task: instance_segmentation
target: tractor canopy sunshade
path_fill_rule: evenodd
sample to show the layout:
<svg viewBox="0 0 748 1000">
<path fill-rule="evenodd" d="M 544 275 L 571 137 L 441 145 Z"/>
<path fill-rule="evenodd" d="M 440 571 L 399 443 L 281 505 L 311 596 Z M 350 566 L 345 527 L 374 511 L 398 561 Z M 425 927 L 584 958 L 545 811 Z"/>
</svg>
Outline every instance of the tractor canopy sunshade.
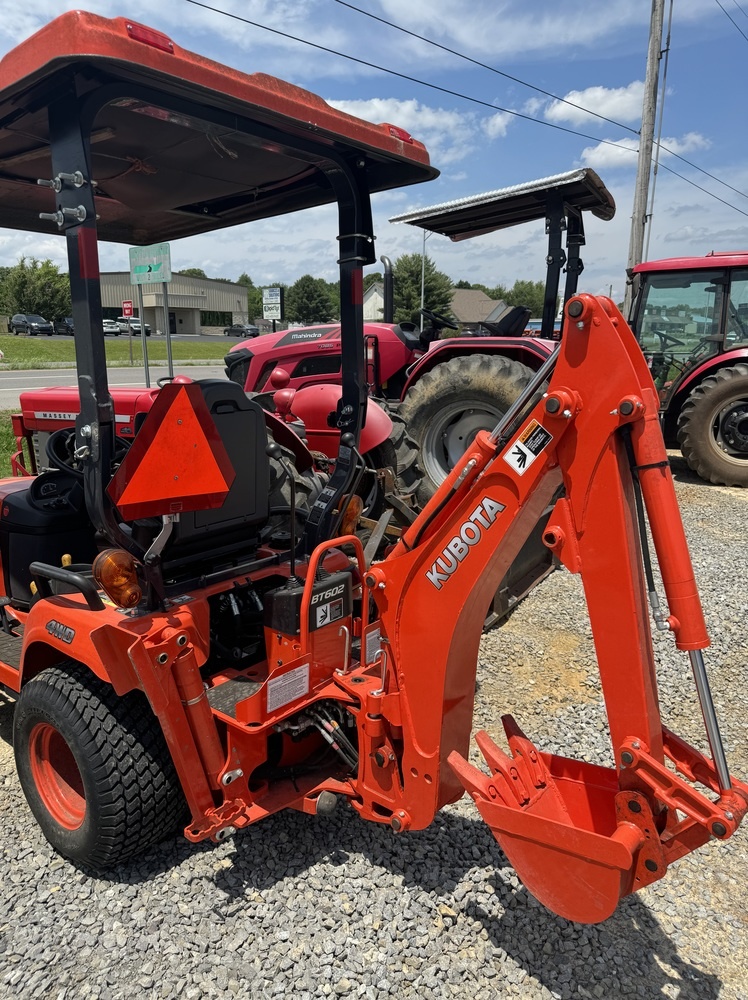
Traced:
<svg viewBox="0 0 748 1000">
<path fill-rule="evenodd" d="M 263 73 L 245 74 L 184 50 L 164 35 L 124 18 L 107 19 L 78 10 L 61 15 L 0 60 L 0 210 L 4 227 L 57 233 L 55 221 L 38 219 L 39 213 L 50 213 L 50 190 L 37 186 L 37 179 L 55 177 L 51 161 L 48 110 L 58 94 L 73 85 L 83 108 L 87 93 L 99 104 L 105 93 L 112 99 L 92 113 L 89 169 L 95 184 L 98 239 L 142 245 L 187 236 L 333 201 L 336 194 L 317 168 L 325 155 L 361 156 L 360 165 L 370 192 L 400 186 L 437 176 L 424 147 L 403 130 L 389 124 L 372 124 L 336 110 L 310 92 Z M 292 140 L 285 149 L 277 133 L 286 134 Z M 248 118 L 256 125 L 250 134 L 242 124 Z"/>
<path fill-rule="evenodd" d="M 615 216 L 615 201 L 594 170 L 585 168 L 409 212 L 390 218 L 391 222 L 409 223 L 425 230 L 447 236 L 455 242 L 483 234 L 544 218 L 548 214 L 549 195 L 560 198 L 567 209 L 587 211 L 606 222 Z"/>
</svg>

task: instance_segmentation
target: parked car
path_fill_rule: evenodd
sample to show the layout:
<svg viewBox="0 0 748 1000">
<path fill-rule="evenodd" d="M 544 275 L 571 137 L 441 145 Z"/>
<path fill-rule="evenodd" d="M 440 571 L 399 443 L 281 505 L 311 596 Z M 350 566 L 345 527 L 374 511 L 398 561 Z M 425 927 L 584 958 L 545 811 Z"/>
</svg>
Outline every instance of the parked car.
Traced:
<svg viewBox="0 0 748 1000">
<path fill-rule="evenodd" d="M 115 336 L 120 336 L 120 328 L 117 321 L 112 319 L 104 319 L 102 323 L 104 335 L 111 334 Z"/>
<path fill-rule="evenodd" d="M 137 317 L 129 317 L 129 328 L 134 335 L 141 336 L 141 320 Z M 128 333 L 128 318 L 122 316 L 117 319 L 118 328 L 121 333 Z M 151 336 L 151 327 L 146 322 L 145 327 L 146 336 Z"/>
<path fill-rule="evenodd" d="M 61 335 L 74 335 L 74 322 L 72 317 L 68 316 L 54 321 L 54 333 Z"/>
<path fill-rule="evenodd" d="M 40 334 L 50 336 L 52 336 L 54 329 L 52 323 L 40 316 L 35 314 L 16 314 L 12 316 L 9 325 L 9 331 L 16 335 L 36 336 Z"/>
<path fill-rule="evenodd" d="M 251 338 L 259 336 L 259 328 L 251 324 L 237 323 L 223 329 L 224 335 L 245 338 Z"/>
</svg>

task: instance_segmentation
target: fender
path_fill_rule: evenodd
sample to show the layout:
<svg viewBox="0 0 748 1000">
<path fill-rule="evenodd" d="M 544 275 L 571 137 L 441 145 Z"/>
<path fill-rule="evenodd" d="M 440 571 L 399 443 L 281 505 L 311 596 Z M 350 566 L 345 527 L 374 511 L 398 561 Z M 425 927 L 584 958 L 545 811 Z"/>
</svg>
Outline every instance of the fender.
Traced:
<svg viewBox="0 0 748 1000">
<path fill-rule="evenodd" d="M 731 351 L 712 356 L 690 371 L 685 378 L 677 388 L 673 398 L 682 394 L 686 394 L 707 376 L 713 374 L 716 370 L 742 362 L 748 362 L 748 348 L 742 347 Z"/>
<path fill-rule="evenodd" d="M 206 600 L 195 599 L 187 606 L 165 612 L 132 616 L 109 604 L 102 611 L 92 612 L 81 595 L 75 593 L 56 596 L 38 601 L 31 609 L 25 623 L 24 650 L 20 666 L 17 689 L 43 669 L 55 663 L 71 659 L 82 663 L 103 681 L 110 684 L 119 696 L 137 688 L 144 690 L 138 665 L 146 657 L 155 661 L 160 651 L 168 652 L 170 662 L 177 653 L 175 639 L 179 632 L 187 632 L 199 668 L 207 659 L 209 648 L 209 612 Z M 145 693 L 154 702 L 154 692 L 149 690 Z"/>
<path fill-rule="evenodd" d="M 304 422 L 310 450 L 320 451 L 332 458 L 337 457 L 339 440 L 339 430 L 334 426 L 334 415 L 342 393 L 341 386 L 326 384 L 304 387 L 297 391 L 294 397 L 292 407 L 293 414 Z M 388 439 L 392 431 L 392 421 L 381 406 L 369 397 L 367 405 L 365 424 L 361 432 L 359 450 L 364 454 L 381 445 Z M 332 426 L 329 420 L 331 413 L 333 417 Z"/>
<path fill-rule="evenodd" d="M 313 467 L 314 461 L 309 449 L 305 443 L 298 436 L 290 425 L 285 423 L 279 416 L 263 408 L 266 426 L 268 430 L 278 444 L 290 450 L 293 454 L 296 467 L 302 473 Z"/>
<path fill-rule="evenodd" d="M 410 368 L 401 395 L 402 401 L 412 385 L 438 364 L 449 361 L 454 357 L 477 353 L 489 355 L 500 355 L 514 361 L 519 361 L 532 370 L 538 370 L 554 350 L 556 342 L 534 337 L 460 337 L 437 341 Z"/>
</svg>

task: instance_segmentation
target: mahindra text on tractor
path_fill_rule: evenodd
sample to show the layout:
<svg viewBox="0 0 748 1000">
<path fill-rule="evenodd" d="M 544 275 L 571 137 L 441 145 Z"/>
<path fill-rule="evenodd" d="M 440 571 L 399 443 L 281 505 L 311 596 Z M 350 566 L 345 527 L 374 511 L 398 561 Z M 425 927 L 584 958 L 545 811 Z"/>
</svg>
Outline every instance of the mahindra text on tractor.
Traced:
<svg viewBox="0 0 748 1000">
<path fill-rule="evenodd" d="M 711 840 L 728 840 L 747 812 L 748 787 L 729 773 L 703 659 L 707 636 L 659 424 L 657 390 L 634 337 L 611 300 L 575 293 L 566 304 L 563 338 L 495 428 L 478 434 L 421 511 L 382 558 L 368 556 L 355 532 L 354 485 L 365 464 L 359 448 L 368 402 L 362 316 L 362 268 L 375 260 L 369 193 L 435 177 L 424 146 L 396 125 L 367 123 L 335 110 L 315 95 L 263 74 L 246 75 L 185 51 L 168 37 L 132 20 L 66 12 L 0 61 L 0 206 L 4 226 L 65 235 L 69 261 L 80 401 L 69 466 L 0 482 L 0 550 L 2 561 L 0 680 L 15 696 L 14 747 L 19 780 L 38 824 L 57 852 L 92 871 L 112 868 L 180 829 L 190 841 L 221 841 L 286 808 L 323 816 L 343 799 L 362 817 L 403 835 L 430 825 L 439 809 L 469 793 L 523 882 L 548 908 L 572 920 L 594 922 L 610 916 L 621 898 L 663 877 L 670 865 Z M 145 246 L 331 202 L 337 203 L 341 309 L 342 391 L 335 417 L 341 440 L 333 472 L 323 475 L 291 428 L 229 380 L 167 380 L 127 448 L 117 440 L 101 327 L 98 239 Z M 503 718 L 509 753 L 484 732 L 477 737 L 488 770 L 468 764 L 479 638 L 490 598 L 539 515 L 563 487 L 543 534 L 545 543 L 584 584 L 612 741 L 611 767 L 569 759 L 538 749 L 509 714 Z M 664 725 L 658 707 L 652 622 L 689 656 L 711 747 L 705 757 Z M 667 605 L 659 606 L 645 526 L 648 522 Z"/>
</svg>

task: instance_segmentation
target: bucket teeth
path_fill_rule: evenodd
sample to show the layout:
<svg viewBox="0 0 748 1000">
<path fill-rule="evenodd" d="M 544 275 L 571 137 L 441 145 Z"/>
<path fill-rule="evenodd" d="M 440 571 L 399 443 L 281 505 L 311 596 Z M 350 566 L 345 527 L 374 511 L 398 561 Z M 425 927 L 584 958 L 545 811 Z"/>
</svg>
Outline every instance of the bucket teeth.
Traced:
<svg viewBox="0 0 748 1000">
<path fill-rule="evenodd" d="M 493 775 L 493 779 L 489 784 L 507 805 L 524 805 L 530 801 L 532 784 L 528 781 L 530 777 L 522 757 L 511 757 L 497 746 L 484 730 L 476 733 L 476 742 Z"/>
<path fill-rule="evenodd" d="M 502 720 L 511 752 L 511 756 L 502 750 L 484 730 L 476 734 L 476 742 L 491 772 L 491 777 L 466 762 L 456 753 L 450 755 L 449 762 L 471 797 L 501 803 L 510 808 L 521 810 L 531 808 L 541 797 L 543 812 L 561 822 L 570 822 L 568 811 L 541 754 L 534 745 L 525 735 L 512 717 L 507 715 Z"/>
<path fill-rule="evenodd" d="M 611 915 L 621 897 L 631 891 L 636 867 L 635 857 L 647 832 L 629 823 L 616 823 L 615 798 L 618 788 L 615 771 L 539 752 L 509 716 L 503 722 L 511 754 L 500 749 L 484 731 L 475 736 L 490 771 L 490 775 L 466 762 L 457 752 L 450 753 L 448 761 L 527 889 L 551 910 L 573 921 L 597 922 Z M 602 804 L 610 823 L 591 828 L 585 810 L 589 795 Z M 665 869 L 652 850 L 644 860 L 656 863 L 658 872 Z"/>
</svg>

